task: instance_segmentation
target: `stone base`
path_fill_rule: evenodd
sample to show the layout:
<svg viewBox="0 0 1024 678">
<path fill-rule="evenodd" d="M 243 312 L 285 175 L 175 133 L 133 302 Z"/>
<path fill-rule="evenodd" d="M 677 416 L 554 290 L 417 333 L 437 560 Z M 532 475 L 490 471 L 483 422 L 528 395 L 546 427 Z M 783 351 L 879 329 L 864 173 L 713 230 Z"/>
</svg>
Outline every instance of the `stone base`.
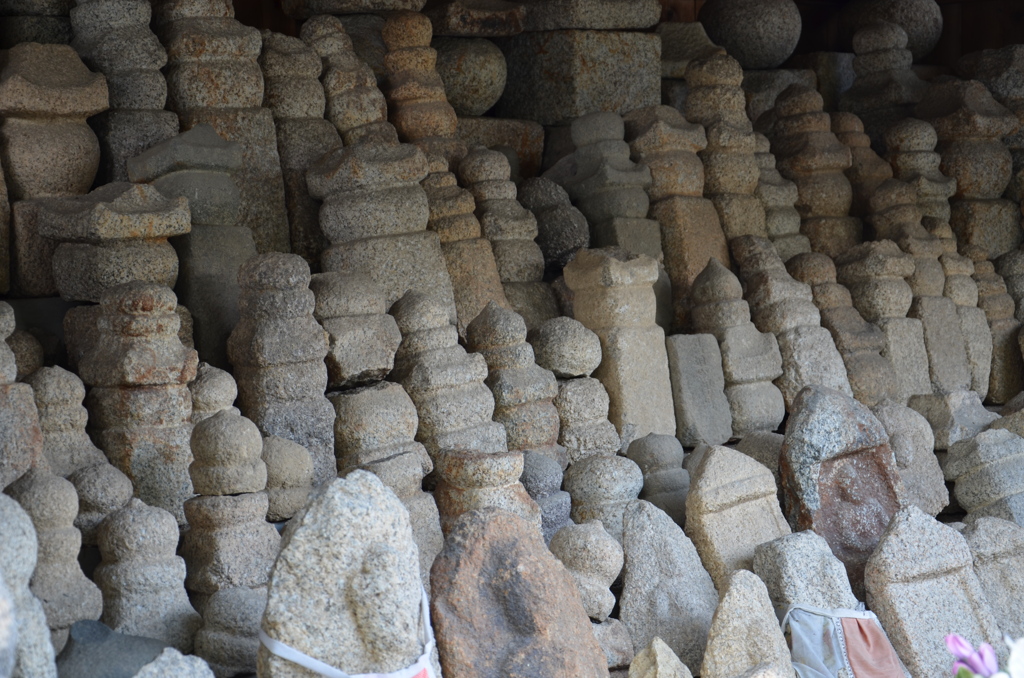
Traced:
<svg viewBox="0 0 1024 678">
<path fill-rule="evenodd" d="M 877 323 L 885 336 L 885 346 L 881 355 L 889 360 L 897 374 L 901 395 L 900 402 L 905 402 L 909 397 L 917 395 L 929 395 L 933 392 L 930 379 L 928 357 L 924 342 L 923 328 L 920 320 L 908 318 L 890 318 L 881 320 Z"/>
<path fill-rule="evenodd" d="M 460 336 L 464 336 L 466 328 L 491 300 L 503 308 L 510 308 L 498 273 L 491 244 L 487 239 L 481 238 L 470 239 L 444 243 L 440 245 L 450 280 L 457 318 L 457 325 Z"/>
</svg>

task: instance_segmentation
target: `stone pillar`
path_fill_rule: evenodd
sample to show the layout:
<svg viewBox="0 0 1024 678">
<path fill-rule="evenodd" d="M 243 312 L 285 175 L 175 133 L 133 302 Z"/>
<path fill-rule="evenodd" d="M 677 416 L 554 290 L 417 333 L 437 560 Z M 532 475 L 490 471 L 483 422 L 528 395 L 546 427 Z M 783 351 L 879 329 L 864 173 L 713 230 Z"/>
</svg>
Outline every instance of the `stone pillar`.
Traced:
<svg viewBox="0 0 1024 678">
<path fill-rule="evenodd" d="M 562 528 L 573 524 L 571 517 L 571 498 L 568 492 L 561 490 L 563 479 L 563 470 L 558 462 L 552 458 L 536 452 L 526 452 L 523 458 L 523 471 L 520 480 L 527 492 L 540 508 L 542 522 L 541 527 L 545 542 L 550 544 L 552 537 Z"/>
<path fill-rule="evenodd" d="M 802 216 L 801 230 L 810 240 L 812 250 L 822 252 L 835 258 L 862 241 L 862 226 L 859 220 L 849 216 L 853 195 L 851 183 L 844 173 L 853 164 L 850 150 L 840 142 L 832 131 L 830 116 L 823 111 L 823 99 L 817 91 L 804 86 L 792 85 L 779 95 L 773 113 L 775 120 L 773 130 L 768 134 L 780 174 L 797 184 L 799 197 L 795 206 Z"/>
<path fill-rule="evenodd" d="M 1003 404 L 1024 388 L 1024 366 L 1020 345 L 1014 340 L 1019 334 L 1021 323 L 1014 315 L 1015 307 L 1014 300 L 1007 292 L 1006 282 L 995 270 L 992 262 L 981 258 L 981 250 L 976 250 L 971 254 L 979 256 L 974 261 L 974 277 L 978 290 L 978 307 L 985 311 L 991 333 L 993 350 L 987 401 L 994 404 Z"/>
<path fill-rule="evenodd" d="M 759 178 L 755 196 L 760 200 L 765 212 L 766 228 L 767 237 L 771 240 L 783 261 L 787 261 L 797 254 L 811 252 L 810 240 L 800 232 L 801 218 L 795 206 L 799 194 L 795 183 L 786 179 L 778 172 L 775 155 L 771 153 L 770 141 L 762 133 L 755 133 L 755 156 L 759 170 Z"/>
<path fill-rule="evenodd" d="M 523 454 L 519 451 L 502 451 L 478 452 L 456 449 L 444 449 L 437 455 L 436 464 L 439 478 L 434 494 L 440 518 L 441 527 L 445 534 L 450 534 L 460 516 L 468 512 L 489 508 L 496 508 L 515 515 L 536 528 L 541 535 L 542 517 L 540 508 L 529 495 L 519 480 L 523 471 Z"/>
<path fill-rule="evenodd" d="M 740 438 L 755 431 L 775 431 L 785 416 L 785 402 L 779 389 L 771 382 L 782 375 L 782 361 L 777 339 L 773 334 L 759 332 L 751 321 L 748 303 L 742 299 L 742 288 L 736 276 L 715 260 L 711 260 L 696 280 L 692 289 L 694 329 L 699 332 L 714 335 L 720 345 L 725 383 L 725 390 L 732 416 L 733 436 Z"/>
<path fill-rule="evenodd" d="M 182 129 L 187 130 L 204 123 L 211 125 L 222 137 L 241 146 L 244 161 L 237 174 L 240 196 L 239 224 L 250 228 L 258 252 L 289 251 L 290 241 L 281 166 L 272 111 L 262 107 L 264 98 L 264 80 L 257 60 L 261 51 L 261 38 L 257 29 L 246 26 L 235 20 L 233 6 L 229 0 L 193 3 L 188 0 L 158 0 L 153 7 L 153 27 L 167 51 L 168 108 L 178 114 Z"/>
<path fill-rule="evenodd" d="M 100 183 L 128 181 L 126 162 L 155 144 L 178 134 L 178 118 L 172 111 L 164 110 L 167 99 L 167 83 L 161 71 L 167 62 L 167 52 L 149 27 L 152 11 L 148 0 L 77 0 L 77 6 L 70 10 L 70 19 L 74 34 L 71 44 L 87 65 L 103 74 L 108 84 L 110 109 L 91 120 L 91 125 L 98 134 L 102 151 L 99 178 Z"/>
<path fill-rule="evenodd" d="M 241 318 L 230 335 L 227 350 L 238 385 L 240 410 L 256 424 L 264 435 L 278 435 L 304 446 L 314 458 L 314 484 L 321 485 L 336 474 L 333 456 L 333 407 L 324 395 L 327 385 L 327 370 L 324 359 L 328 351 L 327 334 L 314 318 L 315 299 L 310 287 L 309 267 L 299 255 L 270 253 L 253 257 L 244 264 L 239 272 Z"/>
<path fill-rule="evenodd" d="M 601 340 L 603 359 L 595 374 L 608 390 L 611 404 L 609 418 L 626 441 L 652 433 L 675 434 L 675 425 L 664 332 L 655 322 L 656 302 L 653 286 L 658 277 L 657 262 L 645 255 L 628 254 L 620 250 L 581 250 L 565 270 L 566 283 L 574 293 L 574 317 L 597 334 Z"/>
<path fill-rule="evenodd" d="M 186 132 L 154 146 L 127 163 L 130 181 L 150 183 L 167 198 L 187 197 L 191 220 L 191 231 L 172 242 L 178 254 L 179 272 L 176 289 L 182 303 L 192 312 L 194 341 L 203 360 L 219 368 L 227 368 L 226 341 L 239 318 L 238 294 L 238 272 L 242 264 L 257 252 L 251 229 L 239 221 L 241 193 L 234 177 L 244 162 L 240 143 L 224 140 L 210 125 L 200 124 Z"/>
<path fill-rule="evenodd" d="M 281 168 L 292 251 L 303 257 L 314 271 L 319 267 L 321 253 L 327 244 L 318 222 L 319 202 L 310 196 L 305 179 L 306 168 L 325 153 L 342 145 L 338 130 L 324 118 L 326 104 L 324 90 L 319 79 L 323 65 L 319 55 L 299 39 L 264 29 L 262 51 L 259 60 L 264 82 L 263 106 L 272 111 L 276 130 L 276 142 Z"/>
<path fill-rule="evenodd" d="M 851 184 L 853 191 L 853 199 L 850 210 L 850 215 L 862 219 L 868 216 L 871 211 L 870 200 L 878 186 L 888 179 L 893 178 L 893 168 L 871 148 L 871 140 L 865 132 L 863 122 L 855 114 L 847 112 L 834 112 L 830 114 L 832 131 L 840 142 L 850 149 L 852 165 L 844 171 Z"/>
<path fill-rule="evenodd" d="M 703 125 L 707 133 L 707 146 L 700 154 L 704 167 L 704 195 L 712 200 L 718 212 L 726 240 L 746 234 L 766 237 L 765 209 L 755 194 L 760 174 L 755 156 L 756 146 L 752 125 L 746 114 L 746 98 L 741 88 L 743 73 L 740 63 L 728 55 L 717 54 L 710 57 L 691 61 L 686 71 L 686 80 L 690 89 L 684 112 L 687 120 Z"/>
<path fill-rule="evenodd" d="M 669 106 L 654 106 L 636 110 L 625 116 L 626 136 L 629 141 L 632 159 L 650 168 L 652 183 L 647 189 L 651 204 L 647 215 L 659 223 L 661 232 L 661 247 L 672 291 L 673 329 L 680 330 L 688 325 L 689 287 L 712 256 L 727 266 L 729 257 L 725 236 L 712 202 L 704 198 L 704 168 L 697 153 L 705 149 L 707 142 L 704 130 L 700 125 L 688 123 L 677 110 Z"/>
<path fill-rule="evenodd" d="M 82 379 L 91 388 L 85 400 L 94 429 L 94 439 L 113 464 L 132 481 L 137 496 L 148 504 L 170 511 L 182 526 L 186 523 L 183 504 L 194 492 L 188 476 L 191 397 L 187 384 L 195 377 L 198 360 L 196 352 L 183 346 L 177 334 L 181 320 L 175 312 L 176 300 L 172 290 L 151 283 L 135 282 L 108 289 L 101 300 L 97 339 L 82 358 L 78 368 Z"/>
<path fill-rule="evenodd" d="M 100 146 L 96 135 L 86 122 L 87 118 L 108 109 L 108 88 L 103 75 L 90 71 L 70 46 L 26 43 L 12 47 L 0 72 L 0 151 L 12 213 L 10 247 L 12 260 L 11 287 L 24 296 L 52 296 L 56 294 L 52 261 L 55 244 L 39 234 L 36 199 L 85 194 L 91 188 L 99 166 Z"/>
</svg>

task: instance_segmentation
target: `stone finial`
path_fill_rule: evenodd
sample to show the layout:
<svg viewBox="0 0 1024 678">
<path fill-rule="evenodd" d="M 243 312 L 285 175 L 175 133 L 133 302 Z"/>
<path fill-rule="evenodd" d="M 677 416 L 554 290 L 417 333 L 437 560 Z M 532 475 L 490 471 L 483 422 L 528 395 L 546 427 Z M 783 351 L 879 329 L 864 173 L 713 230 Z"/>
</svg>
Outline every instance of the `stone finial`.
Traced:
<svg viewBox="0 0 1024 678">
<path fill-rule="evenodd" d="M 527 338 L 533 348 L 537 364 L 543 368 L 552 371 L 558 379 L 571 379 L 577 377 L 589 377 L 600 364 L 602 357 L 601 345 L 598 336 L 577 320 L 563 316 L 551 319 L 529 332 Z"/>
<path fill-rule="evenodd" d="M 190 443 L 194 460 L 188 467 L 195 492 L 201 495 L 222 496 L 263 491 L 267 484 L 267 468 L 261 457 L 263 445 L 262 437 L 257 426 L 245 417 L 226 411 L 221 411 L 197 424 L 192 432 Z"/>
<path fill-rule="evenodd" d="M 518 200 L 523 206 L 534 214 L 537 221 L 538 234 L 536 240 L 545 259 L 546 272 L 552 273 L 551 278 L 556 277 L 577 251 L 590 245 L 590 231 L 586 217 L 571 202 L 570 197 L 566 190 L 553 181 L 540 177 L 536 177 L 527 180 L 518 187 Z"/>
<path fill-rule="evenodd" d="M 268 521 L 273 522 L 288 520 L 305 505 L 313 484 L 313 468 L 312 457 L 303 446 L 275 435 L 263 439 L 261 458 L 265 465 L 267 475 L 266 486 L 269 502 Z"/>
<path fill-rule="evenodd" d="M 618 541 L 622 540 L 622 516 L 629 503 L 637 498 L 643 485 L 643 474 L 635 462 L 624 457 L 616 456 L 595 455 L 583 459 L 570 466 L 565 475 L 564 486 L 572 497 L 572 519 L 578 523 L 593 519 L 600 520 L 608 533 Z"/>
<path fill-rule="evenodd" d="M 107 463 L 107 459 L 89 438 L 85 430 L 89 412 L 81 405 L 85 397 L 85 389 L 81 380 L 73 373 L 58 366 L 40 368 L 25 380 L 32 388 L 39 415 L 40 427 L 43 433 L 43 451 L 52 472 L 65 478 L 81 469 L 94 464 Z"/>
<path fill-rule="evenodd" d="M 195 425 L 223 410 L 238 414 L 239 410 L 233 406 L 238 394 L 237 384 L 230 373 L 204 362 L 198 365 L 195 379 L 189 385 L 192 401 L 192 420 Z"/>
<path fill-rule="evenodd" d="M 523 471 L 520 480 L 527 492 L 540 508 L 542 521 L 541 527 L 546 543 L 550 543 L 552 537 L 565 526 L 573 524 L 571 518 L 571 498 L 568 492 L 562 491 L 563 471 L 558 461 L 551 457 L 537 452 L 528 451 L 523 454 Z"/>
<path fill-rule="evenodd" d="M 84 545 L 96 545 L 98 528 L 107 515 L 124 507 L 133 496 L 133 485 L 124 473 L 105 461 L 83 467 L 66 477 L 73 484 L 78 494 L 79 504 L 78 513 L 74 524 L 81 532 Z"/>
</svg>

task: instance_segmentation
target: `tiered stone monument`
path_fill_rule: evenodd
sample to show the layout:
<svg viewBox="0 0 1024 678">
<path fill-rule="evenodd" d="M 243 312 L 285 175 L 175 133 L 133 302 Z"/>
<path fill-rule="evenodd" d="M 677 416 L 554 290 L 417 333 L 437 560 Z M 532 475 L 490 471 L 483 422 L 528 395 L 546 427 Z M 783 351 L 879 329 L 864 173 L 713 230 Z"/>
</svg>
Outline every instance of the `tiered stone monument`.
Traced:
<svg viewBox="0 0 1024 678">
<path fill-rule="evenodd" d="M 651 434 L 633 441 L 629 446 L 627 456 L 639 466 L 644 476 L 644 483 L 639 498 L 649 502 L 666 513 L 679 525 L 685 525 L 685 505 L 690 483 L 689 474 L 682 466 L 684 458 L 684 448 L 674 436 Z"/>
<path fill-rule="evenodd" d="M 783 262 L 798 254 L 812 251 L 809 239 L 800 232 L 801 218 L 795 207 L 798 197 L 798 191 L 795 183 L 786 179 L 778 172 L 775 155 L 771 152 L 770 142 L 767 137 L 760 133 L 755 133 L 755 156 L 759 170 L 759 177 L 755 195 L 760 200 L 765 212 L 766 228 L 767 237 L 771 240 Z"/>
<path fill-rule="evenodd" d="M 536 240 L 541 249 L 546 265 L 546 277 L 553 279 L 558 277 L 564 267 L 572 258 L 578 250 L 589 246 L 590 238 L 589 226 L 585 216 L 571 204 L 571 199 L 565 189 L 549 179 L 535 177 L 520 184 L 517 189 L 517 198 L 521 204 L 532 212 L 537 220 L 538 232 Z"/>
<path fill-rule="evenodd" d="M 13 0 L 8 0 L 0 5 L 0 16 L 3 16 L 3 24 L 0 28 L 0 48 L 7 49 L 15 46 L 20 43 L 34 42 L 46 44 L 69 44 L 74 36 L 68 15 L 72 3 L 68 0 L 60 0 L 52 2 L 26 4 Z"/>
<path fill-rule="evenodd" d="M 228 356 L 233 366 L 239 392 L 239 409 L 256 424 L 264 435 L 280 435 L 305 447 L 314 458 L 314 484 L 321 484 L 336 474 L 333 450 L 333 408 L 324 395 L 327 385 L 327 370 L 324 359 L 328 351 L 327 334 L 314 318 L 315 296 L 309 288 L 310 276 L 308 265 L 297 255 L 270 253 L 253 257 L 244 264 L 239 272 L 241 318 L 228 339 Z"/>
<path fill-rule="evenodd" d="M 152 13 L 150 3 L 144 0 L 121 2 L 117 0 L 79 0 L 69 13 L 74 35 L 71 44 L 85 63 L 105 76 L 109 91 L 109 109 L 92 120 L 93 127 L 98 133 L 102 153 L 99 178 L 102 183 L 128 181 L 126 162 L 155 144 L 178 134 L 178 118 L 173 112 L 164 110 L 167 99 L 167 83 L 160 70 L 167 64 L 167 53 L 149 26 Z"/>
<path fill-rule="evenodd" d="M 850 210 L 851 215 L 860 218 L 867 217 L 871 212 L 870 201 L 875 191 L 881 183 L 893 177 L 893 168 L 871 148 L 871 139 L 865 132 L 863 123 L 857 115 L 847 112 L 834 112 L 830 114 L 832 131 L 840 142 L 849 148 L 851 155 L 851 165 L 844 173 L 850 181 L 853 192 L 853 199 Z"/>
<path fill-rule="evenodd" d="M 241 197 L 238 223 L 251 229 L 258 252 L 289 251 L 290 241 L 283 180 L 272 111 L 263 107 L 264 83 L 258 60 L 261 50 L 261 38 L 258 30 L 234 20 L 234 7 L 226 0 L 196 3 L 185 0 L 160 0 L 154 4 L 152 25 L 167 51 L 168 108 L 177 113 L 183 131 L 204 123 L 211 125 L 220 136 L 241 146 L 244 161 L 236 174 Z"/>
<path fill-rule="evenodd" d="M 636 463 L 625 457 L 613 455 L 593 455 L 571 465 L 565 475 L 564 486 L 572 498 L 572 519 L 579 525 L 589 520 L 600 520 L 608 534 L 621 543 L 623 534 L 623 515 L 628 505 L 638 497 L 644 483 L 642 471 Z"/>
<path fill-rule="evenodd" d="M 914 118 L 907 118 L 889 127 L 885 134 L 886 157 L 893 170 L 893 177 L 915 187 L 917 192 L 917 202 L 926 227 L 934 231 L 928 217 L 940 223 L 948 223 L 951 216 L 949 200 L 956 192 L 956 179 L 943 173 L 940 167 L 943 158 L 935 151 L 938 139 L 935 129 L 927 122 Z"/>
<path fill-rule="evenodd" d="M 97 339 L 80 361 L 79 373 L 86 385 L 91 387 L 85 402 L 94 426 L 94 439 L 113 464 L 132 481 L 137 496 L 149 505 L 170 511 L 182 526 L 186 522 L 182 505 L 194 493 L 187 469 L 192 456 L 187 442 L 191 433 L 191 396 L 187 384 L 195 377 L 198 360 L 195 350 L 185 348 L 178 337 L 180 318 L 175 312 L 176 300 L 171 289 L 150 283 L 133 282 L 106 290 L 101 300 Z"/>
<path fill-rule="evenodd" d="M 1024 363 L 1021 356 L 1020 344 L 1013 340 L 1019 335 L 1021 323 L 1015 316 L 1015 304 L 1002 277 L 996 272 L 992 262 L 981 258 L 981 250 L 975 250 L 971 253 L 974 260 L 974 279 L 978 290 L 978 307 L 985 311 L 992 337 L 992 358 L 987 401 L 996 404 L 1005 403 L 1024 388 Z"/>
<path fill-rule="evenodd" d="M 194 380 L 188 384 L 192 400 L 192 423 L 195 424 L 223 410 L 228 410 L 237 414 L 239 410 L 233 405 L 237 397 L 237 385 L 231 374 L 204 362 L 200 362 Z"/>
</svg>

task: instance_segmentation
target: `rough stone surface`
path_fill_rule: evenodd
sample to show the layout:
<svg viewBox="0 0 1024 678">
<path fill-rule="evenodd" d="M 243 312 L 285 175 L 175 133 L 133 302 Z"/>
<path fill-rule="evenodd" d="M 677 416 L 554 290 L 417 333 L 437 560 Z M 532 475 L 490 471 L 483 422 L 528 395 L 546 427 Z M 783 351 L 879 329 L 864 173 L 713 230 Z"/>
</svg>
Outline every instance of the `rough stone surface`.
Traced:
<svg viewBox="0 0 1024 678">
<path fill-rule="evenodd" d="M 648 647 L 637 653 L 629 668 L 628 678 L 693 678 L 689 670 L 661 638 L 655 636 Z"/>
<path fill-rule="evenodd" d="M 638 465 L 628 458 L 612 455 L 593 455 L 573 463 L 565 474 L 564 486 L 572 498 L 572 517 L 578 524 L 594 519 L 600 520 L 606 531 L 618 541 L 622 540 L 622 529 L 623 513 L 632 501 L 636 499 L 643 487 L 643 474 Z"/>
<path fill-rule="evenodd" d="M 685 507 L 690 481 L 688 472 L 682 468 L 684 457 L 684 448 L 674 436 L 650 434 L 643 438 L 635 439 L 628 447 L 627 456 L 639 466 L 644 476 L 644 485 L 639 496 L 662 510 L 682 526 L 685 522 Z"/>
<path fill-rule="evenodd" d="M 950 446 L 944 469 L 945 477 L 954 481 L 954 495 L 959 505 L 973 517 L 990 516 L 1020 522 L 1024 517 L 1024 495 L 1024 478 L 1018 470 L 1020 466 L 1019 458 L 1024 452 L 1024 439 L 1009 430 L 1001 428 L 992 428 Z"/>
<path fill-rule="evenodd" d="M 797 604 L 807 605 L 828 609 L 856 609 L 858 602 L 851 589 L 844 565 L 833 554 L 827 541 L 812 530 L 806 530 L 781 537 L 756 546 L 753 569 L 766 585 L 770 597 L 776 608 Z"/>
<path fill-rule="evenodd" d="M 266 486 L 269 502 L 267 518 L 271 523 L 290 519 L 305 505 L 313 483 L 313 466 L 312 457 L 303 446 L 275 435 L 263 439 L 261 458 L 265 465 L 267 477 Z"/>
<path fill-rule="evenodd" d="M 774 0 L 767 2 L 756 0 L 711 0 L 703 5 L 699 14 L 699 20 L 704 26 L 709 38 L 716 44 L 720 45 L 746 69 L 770 69 L 779 67 L 792 53 L 800 36 L 802 24 L 799 10 L 793 0 Z"/>
<path fill-rule="evenodd" d="M 933 0 L 858 0 L 845 7 L 841 19 L 843 29 L 851 36 L 862 27 L 879 21 L 896 23 L 908 34 L 908 47 L 916 61 L 929 54 L 938 42 L 942 33 L 943 25 L 943 16 L 938 3 Z"/>
<path fill-rule="evenodd" d="M 966 539 L 973 558 L 974 570 L 989 601 L 1000 630 L 1011 637 L 1019 637 L 1024 630 L 1024 618 L 1016 606 L 999 604 L 1003 601 L 1016 599 L 1022 586 L 1020 563 L 1024 552 L 1024 530 L 1014 522 L 991 517 L 981 517 L 967 525 L 960 533 Z"/>
<path fill-rule="evenodd" d="M 927 420 L 913 409 L 891 401 L 884 401 L 873 408 L 872 412 L 886 430 L 904 488 L 906 500 L 916 506 L 929 515 L 936 516 L 950 501 L 938 460 L 934 453 L 934 435 Z"/>
<path fill-rule="evenodd" d="M 190 440 L 194 460 L 188 468 L 196 494 L 220 496 L 259 492 L 267 487 L 267 468 L 261 457 L 263 443 L 259 429 L 254 423 L 242 416 L 228 411 L 221 411 L 197 424 L 193 429 Z"/>
<path fill-rule="evenodd" d="M 497 102 L 505 88 L 507 72 L 504 56 L 494 43 L 483 38 L 442 38 L 431 43 L 437 53 L 437 71 L 444 85 L 447 99 L 459 116 L 479 116 L 484 114 Z"/>
<path fill-rule="evenodd" d="M 544 545 L 540 535 L 521 519 L 494 508 L 466 513 L 456 523 L 432 569 L 431 582 L 435 595 L 430 604 L 445 674 L 453 678 L 540 674 L 557 678 L 608 676 L 606 659 L 593 634 L 573 579 Z"/>
<path fill-rule="evenodd" d="M 549 549 L 566 567 L 575 582 L 580 594 L 584 609 L 590 618 L 599 622 L 606 621 L 617 601 L 609 588 L 620 574 L 624 560 L 622 546 L 604 530 L 600 520 L 589 520 L 581 524 L 570 525 L 563 528 L 550 540 Z"/>
<path fill-rule="evenodd" d="M 257 667 L 257 651 L 260 644 L 258 637 L 262 617 L 267 605 L 267 587 L 252 589 L 244 587 L 235 587 L 220 590 L 209 597 L 203 608 L 203 625 L 195 635 L 195 654 L 207 661 L 217 676 L 230 676 L 255 672 Z"/>
<path fill-rule="evenodd" d="M 725 395 L 725 382 L 722 370 L 721 350 L 714 336 L 709 334 L 675 335 L 667 337 L 666 341 L 670 375 L 672 382 L 677 427 L 676 436 L 686 446 L 695 446 L 702 443 L 713 445 L 725 444 L 732 436 L 732 420 L 728 400 Z"/>
<path fill-rule="evenodd" d="M 538 365 L 553 372 L 558 379 L 571 379 L 577 377 L 588 377 L 600 366 L 602 355 L 599 337 L 577 320 L 563 316 L 551 319 L 528 333 L 528 340 L 532 346 Z"/>
<path fill-rule="evenodd" d="M 536 177 L 527 180 L 520 185 L 518 191 L 518 201 L 534 214 L 537 221 L 538 233 L 536 240 L 545 259 L 545 277 L 556 278 L 573 257 L 578 250 L 588 247 L 590 242 L 590 230 L 586 217 L 572 204 L 568 193 L 560 186 L 551 180 L 540 177 Z"/>
<path fill-rule="evenodd" d="M 172 648 L 167 648 L 153 661 L 143 666 L 139 672 L 135 674 L 134 678 L 160 678 L 171 675 L 182 678 L 213 678 L 215 674 L 204 660 L 198 657 L 184 655 Z"/>
<path fill-rule="evenodd" d="M 607 391 L 601 382 L 594 378 L 582 377 L 580 378 L 559 380 L 559 393 L 553 401 L 559 414 L 560 422 L 559 444 L 565 447 L 571 464 L 591 455 L 614 455 L 621 449 L 621 439 L 615 427 L 608 419 L 610 402 Z"/>
</svg>

